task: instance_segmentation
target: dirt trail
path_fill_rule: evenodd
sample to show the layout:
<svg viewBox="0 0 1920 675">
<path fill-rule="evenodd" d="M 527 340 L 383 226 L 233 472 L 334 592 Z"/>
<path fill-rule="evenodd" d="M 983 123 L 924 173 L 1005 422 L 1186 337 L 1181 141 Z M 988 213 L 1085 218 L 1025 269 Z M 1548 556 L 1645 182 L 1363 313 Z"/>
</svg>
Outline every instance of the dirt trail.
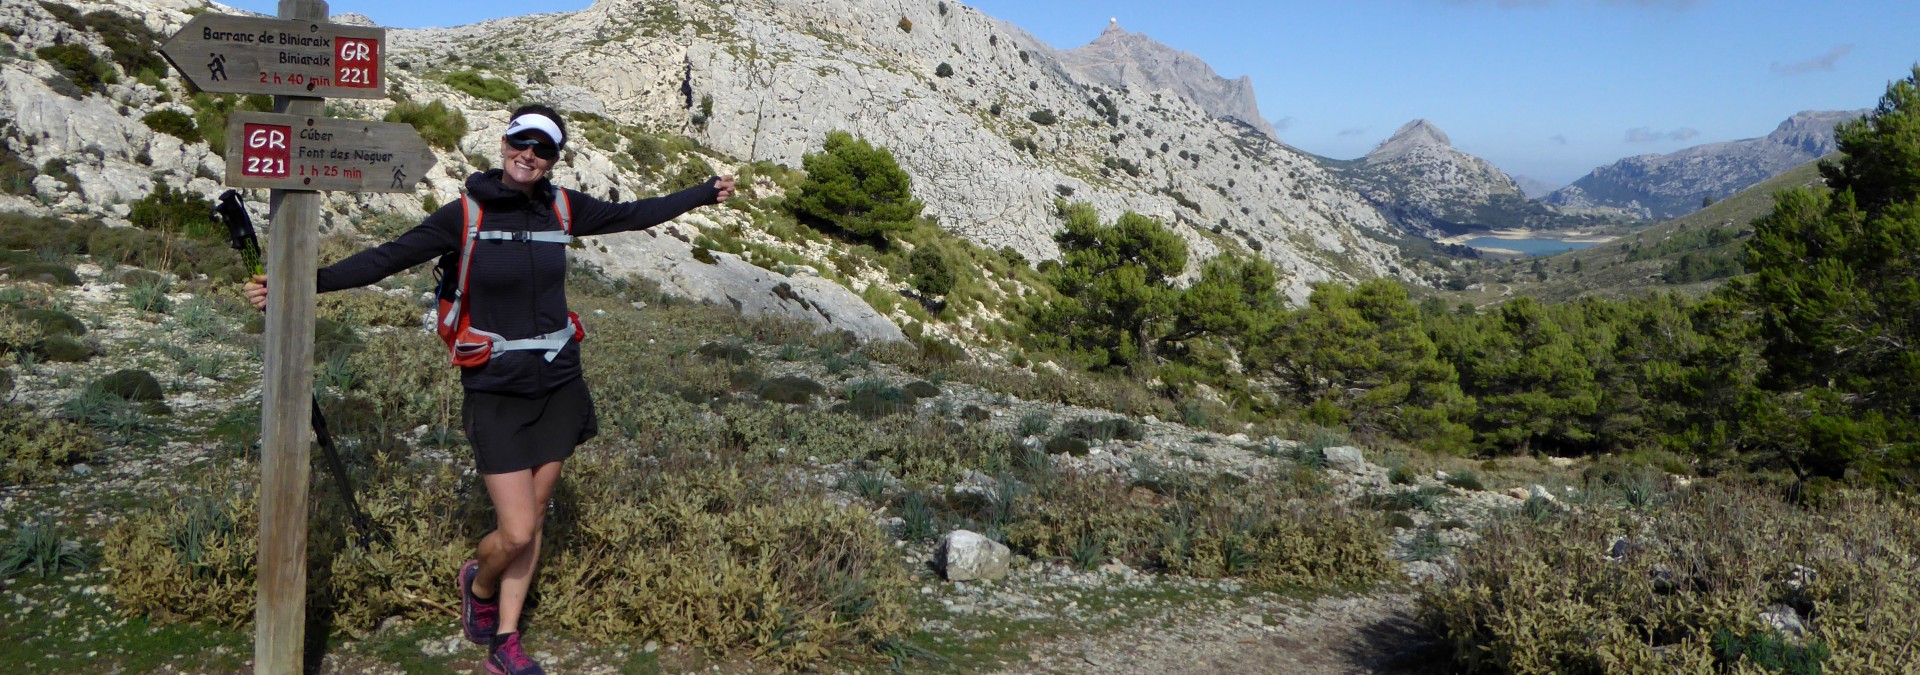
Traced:
<svg viewBox="0 0 1920 675">
<path fill-rule="evenodd" d="M 1416 675 L 1448 672 L 1432 654 L 1432 641 L 1413 621 L 1413 595 L 1376 594 L 1303 601 L 1280 598 L 1256 600 L 1233 614 L 1169 617 L 1158 626 L 1148 621 L 1111 633 L 1062 639 L 1033 648 L 1031 661 L 1010 666 L 1002 673 L 1194 674 L 1282 673 L 1304 675 L 1387 674 Z"/>
</svg>

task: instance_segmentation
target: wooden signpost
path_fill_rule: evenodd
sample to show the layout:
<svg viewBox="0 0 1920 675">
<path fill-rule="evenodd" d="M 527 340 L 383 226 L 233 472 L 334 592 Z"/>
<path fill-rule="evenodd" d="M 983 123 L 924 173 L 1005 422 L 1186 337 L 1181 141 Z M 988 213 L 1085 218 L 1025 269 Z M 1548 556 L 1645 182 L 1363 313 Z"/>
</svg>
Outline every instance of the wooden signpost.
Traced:
<svg viewBox="0 0 1920 675">
<path fill-rule="evenodd" d="M 436 160 L 425 142 L 411 125 L 255 112 L 232 113 L 227 131 L 227 185 L 236 187 L 371 192 L 412 192 Z"/>
<path fill-rule="evenodd" d="M 271 301 L 268 305 L 262 393 L 260 515 L 254 669 L 257 674 L 281 675 L 302 672 L 304 645 L 313 334 L 320 190 L 412 192 L 435 162 L 419 135 L 408 125 L 324 118 L 323 97 L 384 98 L 385 29 L 326 23 L 328 4 L 323 0 L 280 0 L 278 19 L 200 14 L 161 47 L 162 54 L 191 84 L 208 93 L 274 94 L 276 113 L 235 113 L 228 120 L 226 185 L 271 189 L 272 217 L 266 268 L 272 272 Z"/>
<path fill-rule="evenodd" d="M 376 99 L 386 96 L 381 66 L 385 50 L 385 29 L 324 23 L 324 16 L 313 20 L 262 18 L 200 13 L 160 48 L 163 56 L 190 82 L 205 92 Z"/>
</svg>

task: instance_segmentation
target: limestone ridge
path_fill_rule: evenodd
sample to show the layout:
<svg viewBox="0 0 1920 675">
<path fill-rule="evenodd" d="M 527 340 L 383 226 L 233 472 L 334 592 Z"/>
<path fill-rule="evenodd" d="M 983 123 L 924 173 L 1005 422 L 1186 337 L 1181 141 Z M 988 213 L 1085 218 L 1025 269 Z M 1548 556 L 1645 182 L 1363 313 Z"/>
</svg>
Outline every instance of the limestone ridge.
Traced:
<svg viewBox="0 0 1920 675">
<path fill-rule="evenodd" d="M 1025 32 L 951 0 L 603 0 L 583 11 L 502 19 L 452 28 L 388 31 L 388 87 L 416 102 L 444 102 L 465 114 L 470 131 L 453 150 L 435 149 L 438 163 L 421 194 L 328 193 L 322 230 L 356 229 L 370 212 L 419 217 L 424 195 L 449 204 L 479 160 L 495 157 L 507 106 L 471 96 L 446 84 L 448 73 L 473 69 L 514 82 L 529 99 L 600 117 L 622 129 L 693 137 L 710 160 L 765 161 L 798 168 L 832 130 L 845 130 L 890 149 L 913 178 L 914 191 L 939 225 L 991 249 L 1010 248 L 1035 261 L 1057 257 L 1055 199 L 1085 200 L 1110 220 L 1129 210 L 1160 219 L 1190 244 L 1191 272 L 1225 250 L 1261 256 L 1277 265 L 1289 296 L 1303 301 L 1313 283 L 1395 275 L 1417 283 L 1429 271 L 1390 244 L 1399 230 L 1362 197 L 1307 156 L 1241 123 L 1222 119 L 1180 95 L 1113 88 L 1075 79 L 1059 54 Z M 0 59 L 0 141 L 34 167 L 61 158 L 67 177 L 37 177 L 28 196 L 0 195 L 0 209 L 101 217 L 125 225 L 129 204 L 162 183 L 203 195 L 218 194 L 225 163 L 203 142 L 187 142 L 147 127 L 141 117 L 161 109 L 190 113 L 187 92 L 174 76 L 155 86 L 127 75 L 98 94 L 69 94 L 51 88 L 63 79 L 46 60 Z M 595 195 L 656 195 L 659 178 L 634 171 L 621 133 L 590 134 L 582 125 L 555 180 Z M 18 54 L 59 43 L 82 43 L 103 54 L 97 35 L 71 29 L 37 3 L 0 0 L 0 21 L 19 30 L 0 31 L 0 44 Z M 103 8 L 135 18 L 164 36 L 182 29 L 195 6 L 181 0 L 125 0 Z M 395 104 L 390 99 L 329 101 L 342 114 L 378 120 Z M 682 218 L 696 227 L 753 227 L 731 209 L 712 209 Z M 632 272 L 618 256 L 606 256 L 610 273 Z M 878 279 L 848 280 L 857 293 Z M 1089 105 L 1104 94 L 1112 110 Z"/>
<path fill-rule="evenodd" d="M 1418 119 L 1404 125 L 1363 158 L 1346 162 L 1330 161 L 1326 164 L 1359 189 L 1378 209 L 1408 232 L 1434 239 L 1471 230 L 1508 227 L 1543 228 L 1565 226 L 1553 211 L 1529 201 L 1513 178 L 1485 160 L 1453 148 L 1446 133 L 1428 120 Z"/>
<path fill-rule="evenodd" d="M 1642 218 L 1671 219 L 1697 211 L 1706 198 L 1719 200 L 1763 182 L 1797 166 L 1837 151 L 1833 130 L 1839 122 L 1864 116 L 1865 110 L 1848 111 L 1806 111 L 1793 115 L 1765 137 L 1695 146 L 1670 154 L 1650 154 L 1626 158 L 1596 169 L 1578 181 L 1547 196 L 1543 201 L 1568 209 L 1615 211 Z"/>
<path fill-rule="evenodd" d="M 1115 21 L 1091 44 L 1059 53 L 1067 68 L 1081 79 L 1111 87 L 1140 89 L 1146 91 L 1170 90 L 1199 104 L 1202 109 L 1217 117 L 1244 122 L 1274 140 L 1279 135 L 1260 113 L 1250 78 L 1246 76 L 1229 80 L 1218 75 L 1208 63 L 1193 54 L 1167 46 L 1144 34 L 1127 32 Z"/>
<path fill-rule="evenodd" d="M 1027 34 L 957 2 L 913 0 L 603 0 L 586 11 L 516 23 L 507 32 L 527 35 L 523 48 L 534 61 L 550 63 L 551 83 L 590 93 L 611 118 L 625 123 L 680 129 L 726 155 L 799 167 L 804 153 L 817 151 L 829 130 L 845 130 L 890 149 L 913 178 L 915 193 L 944 228 L 994 249 L 1010 247 L 1032 260 L 1057 258 L 1055 199 L 1089 202 L 1108 220 L 1128 209 L 1163 221 L 1190 244 L 1191 271 L 1224 249 L 1238 249 L 1269 258 L 1283 271 L 1288 295 L 1302 300 L 1316 281 L 1395 274 L 1418 275 L 1386 238 L 1396 230 L 1361 198 L 1301 154 L 1238 122 L 1222 120 L 1181 96 L 1106 87 L 1075 80 L 1059 53 Z M 453 28 L 418 43 L 425 54 L 499 50 L 498 41 L 458 36 Z M 687 100 L 714 102 L 705 126 L 690 126 Z M 1111 110 L 1092 105 L 1104 95 Z"/>
</svg>

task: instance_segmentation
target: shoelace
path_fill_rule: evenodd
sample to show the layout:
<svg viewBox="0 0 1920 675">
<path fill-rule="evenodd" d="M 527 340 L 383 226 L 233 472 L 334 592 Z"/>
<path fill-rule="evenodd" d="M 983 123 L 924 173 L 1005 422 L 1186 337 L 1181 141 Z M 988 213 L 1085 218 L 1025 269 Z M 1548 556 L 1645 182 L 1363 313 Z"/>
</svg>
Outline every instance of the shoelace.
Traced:
<svg viewBox="0 0 1920 675">
<path fill-rule="evenodd" d="M 533 666 L 533 662 L 525 653 L 519 642 L 518 633 L 509 636 L 496 651 L 496 655 L 514 671 Z"/>
</svg>

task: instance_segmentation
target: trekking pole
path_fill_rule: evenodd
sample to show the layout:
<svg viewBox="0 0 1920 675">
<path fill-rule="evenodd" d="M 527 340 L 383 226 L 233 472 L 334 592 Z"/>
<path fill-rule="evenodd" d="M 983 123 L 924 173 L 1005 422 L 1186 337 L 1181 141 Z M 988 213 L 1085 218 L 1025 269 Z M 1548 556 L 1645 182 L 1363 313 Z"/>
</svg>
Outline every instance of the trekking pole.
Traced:
<svg viewBox="0 0 1920 675">
<path fill-rule="evenodd" d="M 334 445 L 318 400 L 315 396 L 311 401 L 311 426 L 339 488 L 339 492 L 349 511 L 351 523 L 358 535 L 355 540 L 358 546 L 365 548 L 373 541 L 383 538 L 375 528 L 371 519 L 358 505 L 346 466 Z M 263 274 L 262 253 L 253 224 L 236 190 L 228 190 L 219 197 L 219 203 L 213 211 L 213 217 L 227 225 L 230 245 L 240 253 L 249 274 Z"/>
</svg>

